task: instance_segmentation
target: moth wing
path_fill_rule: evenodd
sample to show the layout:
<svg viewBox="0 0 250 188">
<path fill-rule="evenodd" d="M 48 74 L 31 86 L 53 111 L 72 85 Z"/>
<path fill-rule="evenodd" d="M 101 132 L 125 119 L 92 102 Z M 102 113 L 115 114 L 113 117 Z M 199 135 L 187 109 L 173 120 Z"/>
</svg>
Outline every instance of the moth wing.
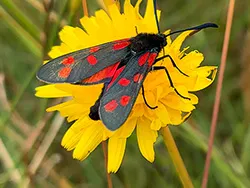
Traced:
<svg viewBox="0 0 250 188">
<path fill-rule="evenodd" d="M 141 87 L 144 80 L 156 58 L 159 53 L 154 49 L 152 50 L 137 54 L 131 58 L 123 69 L 118 75 L 115 79 L 114 79 L 107 85 L 105 87 L 104 93 L 100 101 L 99 112 L 100 118 L 106 127 L 111 130 L 116 130 L 125 122 L 129 115 L 133 107 Z"/>
<path fill-rule="evenodd" d="M 93 84 L 103 82 L 112 77 L 112 72 L 114 73 L 120 62 L 130 51 L 129 44 L 130 46 L 130 39 L 122 39 L 124 40 L 115 41 L 107 43 L 97 46 L 80 50 L 61 56 L 50 61 L 42 66 L 39 70 L 37 74 L 37 78 L 42 81 L 48 83 L 70 83 Z"/>
</svg>

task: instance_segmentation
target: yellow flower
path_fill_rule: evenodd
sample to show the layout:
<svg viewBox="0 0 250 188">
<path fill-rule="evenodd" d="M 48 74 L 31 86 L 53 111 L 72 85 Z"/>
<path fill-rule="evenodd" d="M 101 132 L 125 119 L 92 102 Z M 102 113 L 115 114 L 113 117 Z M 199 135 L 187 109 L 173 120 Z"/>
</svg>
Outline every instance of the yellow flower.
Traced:
<svg viewBox="0 0 250 188">
<path fill-rule="evenodd" d="M 119 168 L 123 158 L 127 139 L 132 133 L 136 126 L 136 131 L 139 148 L 143 156 L 150 162 L 154 161 L 155 155 L 153 146 L 158 136 L 159 129 L 167 125 L 178 125 L 184 121 L 190 114 L 195 109 L 194 105 L 198 103 L 198 99 L 196 95 L 189 93 L 203 89 L 212 83 L 216 74 L 216 67 L 212 66 L 207 66 L 199 67 L 204 58 L 203 55 L 197 51 L 186 52 L 187 48 L 180 51 L 181 46 L 185 38 L 193 31 L 186 31 L 178 36 L 174 41 L 167 37 L 167 45 L 164 49 L 165 53 L 170 55 L 181 70 L 190 77 L 185 76 L 172 66 L 171 61 L 166 58 L 156 64 L 167 67 L 176 88 L 180 94 L 191 99 L 190 100 L 180 97 L 169 84 L 169 81 L 164 71 L 154 71 L 149 73 L 144 83 L 145 93 L 148 103 L 152 106 L 159 106 L 153 110 L 148 108 L 144 102 L 140 92 L 135 104 L 127 121 L 117 130 L 112 132 L 105 127 L 101 121 L 94 121 L 90 119 L 88 115 L 91 107 L 95 103 L 99 96 L 103 85 L 84 86 L 67 84 L 52 84 L 36 88 L 36 96 L 47 98 L 70 97 L 70 100 L 61 104 L 48 108 L 49 112 L 58 110 L 69 122 L 75 121 L 73 125 L 67 131 L 62 140 L 62 144 L 68 151 L 73 150 L 73 157 L 80 160 L 84 160 L 101 142 L 108 139 L 108 172 L 116 172 Z M 149 0 L 146 9 L 145 16 L 140 16 L 139 9 L 140 1 L 134 6 L 131 5 L 130 0 L 126 0 L 124 4 L 124 13 L 120 13 L 118 7 L 114 4 L 108 6 L 109 15 L 103 10 L 97 11 L 93 17 L 83 17 L 80 21 L 85 30 L 75 27 L 65 26 L 60 33 L 61 45 L 53 47 L 49 54 L 50 58 L 54 58 L 81 49 L 108 42 L 120 39 L 137 36 L 135 26 L 138 32 L 157 33 L 157 28 L 154 14 L 153 1 Z M 164 54 L 160 53 L 159 57 Z M 160 17 L 160 10 L 158 14 Z"/>
</svg>

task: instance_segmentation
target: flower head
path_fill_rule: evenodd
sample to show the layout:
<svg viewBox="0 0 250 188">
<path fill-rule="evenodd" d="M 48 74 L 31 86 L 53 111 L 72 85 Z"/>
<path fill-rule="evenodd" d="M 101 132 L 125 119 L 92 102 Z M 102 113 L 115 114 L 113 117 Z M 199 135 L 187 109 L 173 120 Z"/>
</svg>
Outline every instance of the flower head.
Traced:
<svg viewBox="0 0 250 188">
<path fill-rule="evenodd" d="M 170 74 L 175 87 L 181 95 L 190 99 L 184 98 L 177 94 L 170 85 L 169 80 L 164 71 L 154 71 L 149 73 L 144 81 L 145 95 L 149 104 L 153 106 L 159 106 L 155 109 L 151 109 L 147 107 L 140 92 L 129 117 L 125 123 L 117 131 L 111 131 L 106 128 L 101 121 L 94 121 L 89 118 L 90 107 L 95 103 L 99 96 L 103 86 L 103 84 L 88 86 L 66 84 L 52 84 L 36 88 L 36 96 L 48 98 L 67 97 L 71 97 L 68 101 L 49 108 L 46 111 L 59 111 L 63 117 L 67 117 L 68 122 L 75 121 L 65 134 L 62 140 L 62 144 L 68 151 L 73 150 L 73 157 L 80 160 L 84 160 L 101 142 L 108 139 L 108 172 L 116 172 L 120 166 L 125 150 L 126 140 L 136 128 L 137 137 L 139 148 L 142 154 L 148 161 L 153 162 L 155 157 L 153 146 L 157 138 L 160 128 L 170 124 L 173 125 L 178 125 L 184 121 L 191 113 L 195 109 L 194 105 L 198 103 L 198 99 L 196 95 L 189 93 L 203 89 L 212 83 L 216 74 L 216 67 L 212 66 L 207 66 L 199 67 L 204 58 L 200 52 L 196 51 L 186 52 L 188 48 L 180 49 L 182 44 L 185 39 L 193 31 L 186 31 L 181 34 L 173 41 L 167 36 L 167 45 L 164 49 L 164 53 L 170 55 L 180 70 L 189 76 L 188 77 L 180 73 L 172 64 L 169 58 L 164 59 L 156 64 L 166 67 Z M 124 13 L 120 13 L 119 9 L 115 4 L 108 6 L 108 14 L 103 10 L 97 11 L 93 17 L 83 17 L 80 21 L 85 30 L 75 27 L 65 26 L 60 33 L 61 45 L 53 47 L 49 54 L 52 59 L 62 55 L 81 49 L 108 42 L 120 39 L 133 37 L 137 35 L 136 30 L 140 33 L 157 33 L 157 28 L 154 14 L 153 1 L 149 0 L 146 9 L 144 16 L 140 15 L 139 10 L 140 1 L 133 7 L 129 0 L 126 0 L 124 4 Z M 156 13 L 160 16 L 160 10 Z M 162 51 L 159 55 L 159 57 L 163 55 Z"/>
</svg>

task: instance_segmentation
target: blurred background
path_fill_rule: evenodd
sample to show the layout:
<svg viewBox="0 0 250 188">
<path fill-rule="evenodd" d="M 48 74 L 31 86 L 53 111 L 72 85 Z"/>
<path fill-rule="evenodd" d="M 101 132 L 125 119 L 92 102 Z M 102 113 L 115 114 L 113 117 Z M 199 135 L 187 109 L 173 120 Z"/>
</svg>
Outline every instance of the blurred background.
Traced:
<svg viewBox="0 0 250 188">
<path fill-rule="evenodd" d="M 47 107 L 60 102 L 53 100 L 42 99 L 34 97 L 35 87 L 42 85 L 35 77 L 36 72 L 44 59 L 48 59 L 47 53 L 53 45 L 59 45 L 58 33 L 64 25 L 80 26 L 79 20 L 83 14 L 81 0 L 0 0 L 0 7 L 0 187 L 87 187 L 91 188 L 107 186 L 102 147 L 100 146 L 83 162 L 72 159 L 72 153 L 64 150 L 60 144 L 62 137 L 70 125 L 56 114 L 44 112 Z M 250 72 L 250 5 L 249 0 L 236 1 L 235 10 L 223 87 L 221 104 L 209 177 L 208 187 L 250 187 Z M 208 29 L 188 39 L 185 44 L 204 53 L 205 57 L 203 65 L 215 65 L 219 67 L 224 34 L 228 4 L 229 0 L 212 0 L 208 1 L 190 0 L 158 0 L 158 6 L 162 9 L 161 24 L 161 31 L 171 28 L 173 30 L 189 27 L 206 22 L 213 22 L 219 24 L 219 29 Z M 182 187 L 180 181 L 161 137 L 159 137 L 155 145 L 156 159 L 153 164 L 146 161 L 139 152 L 135 133 L 128 140 L 124 160 L 118 173 L 111 175 L 114 187 L 134 188 L 155 187 Z M 204 165 L 217 80 L 210 87 L 197 93 L 199 97 L 199 104 L 188 121 L 180 126 L 176 127 L 170 127 L 179 149 L 195 187 L 200 187 L 203 173 Z M 99 1 L 88 1 L 89 14 L 93 15 L 101 6 Z M 142 15 L 147 1 L 142 1 Z"/>
</svg>

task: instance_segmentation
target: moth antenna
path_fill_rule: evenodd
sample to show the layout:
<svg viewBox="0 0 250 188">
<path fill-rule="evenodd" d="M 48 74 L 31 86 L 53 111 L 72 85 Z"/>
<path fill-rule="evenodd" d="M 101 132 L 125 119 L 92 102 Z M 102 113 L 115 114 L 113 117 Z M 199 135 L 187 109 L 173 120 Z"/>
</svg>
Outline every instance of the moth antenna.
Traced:
<svg viewBox="0 0 250 188">
<path fill-rule="evenodd" d="M 166 35 L 164 35 L 165 37 L 178 33 L 191 30 L 195 30 L 189 35 L 191 35 L 203 29 L 211 27 L 212 28 L 218 28 L 218 25 L 217 25 L 213 23 L 206 23 L 196 26 L 185 29 L 175 31 L 170 33 Z"/>
<path fill-rule="evenodd" d="M 157 5 L 156 0 L 154 0 L 154 11 L 156 23 L 158 32 L 159 35 L 160 33 L 159 20 L 158 21 L 157 10 Z"/>
</svg>

